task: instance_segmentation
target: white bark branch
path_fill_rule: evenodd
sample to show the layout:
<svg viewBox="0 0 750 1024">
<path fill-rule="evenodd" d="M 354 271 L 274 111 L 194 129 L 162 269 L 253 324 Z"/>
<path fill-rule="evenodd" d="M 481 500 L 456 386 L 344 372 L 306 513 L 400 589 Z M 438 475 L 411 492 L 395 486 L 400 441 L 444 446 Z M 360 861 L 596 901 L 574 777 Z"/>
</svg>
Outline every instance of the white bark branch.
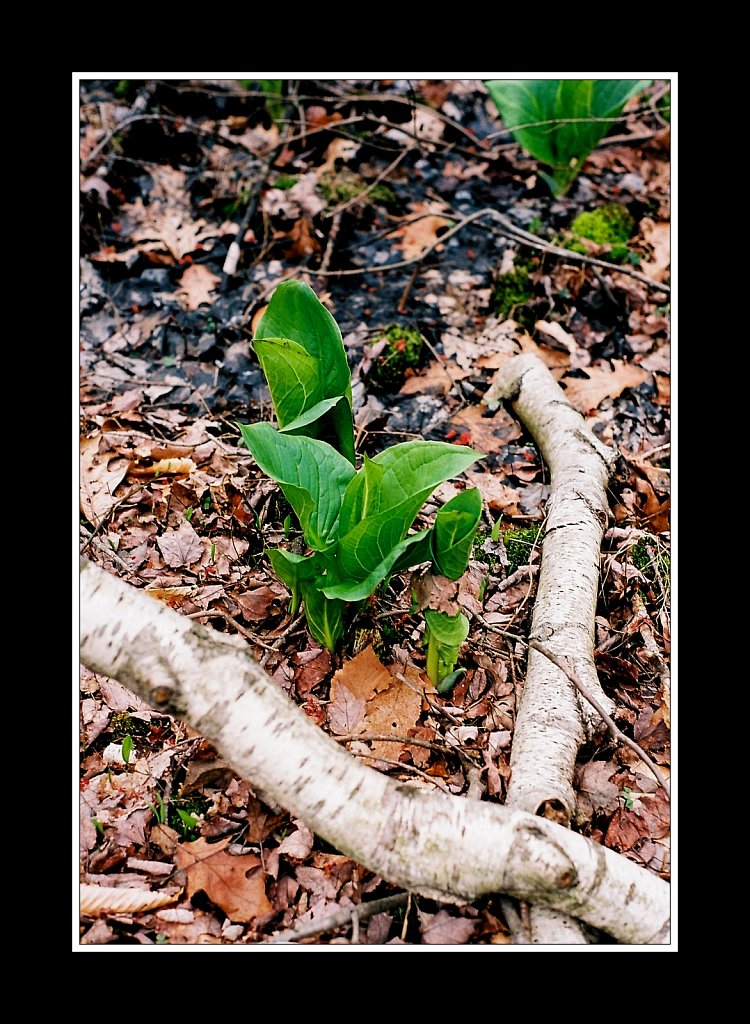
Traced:
<svg viewBox="0 0 750 1024">
<path fill-rule="evenodd" d="M 547 369 L 534 355 L 523 355 L 512 359 L 500 369 L 483 401 L 511 400 L 516 414 L 534 438 L 551 471 L 551 486 L 536 602 L 529 636 L 548 645 L 554 653 L 564 655 L 608 712 L 613 707 L 599 684 L 594 662 L 593 646 L 602 536 L 609 516 L 606 488 L 615 454 L 595 438 Z M 527 675 L 514 729 L 507 806 L 549 816 L 567 825 L 575 805 L 573 778 L 577 754 L 585 738 L 603 728 L 598 712 L 581 699 L 565 675 L 537 651 L 529 649 Z M 588 941 L 577 921 L 537 904 L 530 912 L 531 943 L 584 943 Z"/>
<path fill-rule="evenodd" d="M 158 709 L 181 716 L 215 745 L 240 773 L 336 847 L 394 884 L 445 901 L 466 901 L 495 891 L 551 907 L 577 917 L 627 943 L 668 942 L 670 896 L 667 883 L 619 855 L 545 819 L 488 803 L 449 797 L 400 784 L 359 763 L 317 728 L 250 657 L 243 645 L 224 638 L 182 616 L 84 560 L 81 577 L 81 656 L 91 669 L 116 678 Z"/>
<path fill-rule="evenodd" d="M 530 634 L 569 662 L 585 685 L 610 713 L 614 705 L 600 687 L 593 656 L 595 613 L 599 579 L 601 541 L 608 517 L 606 487 L 615 455 L 586 428 L 581 414 L 572 407 L 546 367 L 532 354 L 512 358 L 498 372 L 484 400 L 487 405 L 502 398 L 511 401 L 515 412 L 534 438 L 551 471 L 551 486 L 538 587 Z M 557 813 L 559 820 L 570 821 L 576 801 L 572 783 L 577 753 L 584 741 L 603 730 L 598 713 L 580 697 L 565 675 L 538 652 L 530 649 L 525 685 L 514 730 L 508 804 L 535 813 Z"/>
</svg>

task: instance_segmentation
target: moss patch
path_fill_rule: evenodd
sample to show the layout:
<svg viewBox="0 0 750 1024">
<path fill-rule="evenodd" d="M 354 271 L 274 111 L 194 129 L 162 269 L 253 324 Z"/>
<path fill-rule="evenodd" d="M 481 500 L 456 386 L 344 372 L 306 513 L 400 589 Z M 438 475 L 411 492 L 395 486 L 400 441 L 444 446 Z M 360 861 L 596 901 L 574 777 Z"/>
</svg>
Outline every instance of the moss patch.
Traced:
<svg viewBox="0 0 750 1024">
<path fill-rule="evenodd" d="M 532 551 L 537 540 L 541 527 L 537 525 L 523 528 L 512 529 L 503 533 L 501 538 L 505 547 L 508 558 L 508 575 L 512 575 L 519 567 L 530 564 Z"/>
<path fill-rule="evenodd" d="M 330 208 L 351 200 L 363 193 L 368 186 L 368 182 L 360 175 L 346 168 L 335 171 L 326 172 L 320 179 L 319 186 L 321 192 L 328 202 Z M 379 203 L 389 204 L 395 202 L 395 195 L 388 185 L 380 182 L 360 200 L 364 206 L 369 206 Z"/>
<path fill-rule="evenodd" d="M 628 243 L 634 228 L 634 219 L 626 208 L 617 204 L 608 204 L 595 210 L 579 214 L 570 225 L 570 235 L 565 238 L 565 246 L 575 252 L 586 254 L 590 251 L 580 239 L 587 239 L 599 246 L 606 246 L 610 247 L 609 258 L 616 263 L 628 258 Z"/>
<path fill-rule="evenodd" d="M 530 278 L 528 270 L 523 266 L 517 266 L 512 270 L 499 276 L 496 281 L 493 293 L 493 304 L 498 318 L 502 321 L 515 313 L 518 307 L 521 307 L 533 297 L 533 284 Z M 516 317 L 517 321 L 522 322 L 522 318 Z"/>
<path fill-rule="evenodd" d="M 397 324 L 391 324 L 374 340 L 373 345 L 386 340 L 387 344 L 382 353 L 378 356 L 370 373 L 371 379 L 385 390 L 394 391 L 401 387 L 404 381 L 405 373 L 408 368 L 417 368 L 420 363 L 423 347 L 422 337 L 417 330 Z"/>
</svg>

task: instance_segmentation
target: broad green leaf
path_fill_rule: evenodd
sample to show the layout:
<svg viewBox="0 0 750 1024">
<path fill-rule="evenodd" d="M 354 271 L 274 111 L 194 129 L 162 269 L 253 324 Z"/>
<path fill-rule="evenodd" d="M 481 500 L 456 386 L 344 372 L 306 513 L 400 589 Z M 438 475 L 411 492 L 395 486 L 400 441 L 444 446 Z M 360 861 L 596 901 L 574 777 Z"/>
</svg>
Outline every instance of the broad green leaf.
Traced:
<svg viewBox="0 0 750 1024">
<path fill-rule="evenodd" d="M 298 433 L 306 436 L 310 436 L 306 429 L 308 427 L 330 412 L 338 403 L 345 402 L 344 396 L 337 397 L 339 398 L 325 399 L 307 409 L 290 422 L 280 427 L 280 432 L 291 434 Z"/>
<path fill-rule="evenodd" d="M 511 80 L 489 81 L 485 84 L 508 129 L 523 148 L 533 156 L 554 169 L 553 178 L 543 175 L 556 193 L 562 194 L 574 179 L 585 159 L 613 125 L 612 118 L 619 117 L 627 101 L 650 84 L 649 80 L 551 80 Z"/>
<path fill-rule="evenodd" d="M 302 596 L 304 609 L 309 630 L 313 637 L 321 643 L 329 651 L 333 652 L 344 631 L 343 618 L 344 602 L 340 600 L 331 600 L 317 589 L 314 582 L 302 582 Z"/>
<path fill-rule="evenodd" d="M 267 380 L 279 427 L 283 429 L 308 409 L 318 404 L 323 396 L 318 371 L 319 360 L 297 342 L 286 338 L 254 340 L 253 346 Z"/>
<path fill-rule="evenodd" d="M 335 543 L 342 500 L 347 486 L 356 473 L 352 465 L 332 447 L 324 442 L 306 437 L 281 433 L 265 422 L 251 425 L 238 424 L 245 442 L 261 469 L 278 483 L 298 517 L 307 544 L 316 551 L 325 550 Z"/>
<path fill-rule="evenodd" d="M 459 650 L 469 633 L 469 621 L 463 613 L 452 616 L 428 608 L 425 612 L 425 632 L 424 639 L 427 646 L 427 669 L 430 679 L 437 685 L 453 671 Z"/>
<path fill-rule="evenodd" d="M 395 571 L 398 564 L 398 571 L 416 565 L 430 558 L 428 541 L 430 531 L 423 531 L 407 538 L 395 546 L 370 574 L 362 582 L 335 582 L 325 585 L 326 581 L 318 582 L 318 587 L 328 598 L 336 598 L 349 602 L 356 602 L 369 597 L 386 577 Z"/>
<path fill-rule="evenodd" d="M 366 464 L 347 489 L 342 503 L 339 529 L 340 541 L 336 551 L 339 578 L 361 581 L 368 577 L 404 538 L 425 501 L 439 484 L 463 471 L 482 455 L 466 446 L 457 446 L 442 442 L 407 442 L 388 449 Z"/>
<path fill-rule="evenodd" d="M 439 573 L 452 580 L 458 580 L 467 568 L 472 546 L 482 511 L 482 498 L 478 488 L 470 488 L 461 492 L 443 506 L 437 513 L 432 538 L 433 561 Z"/>
<path fill-rule="evenodd" d="M 291 591 L 292 597 L 288 611 L 290 615 L 295 615 L 299 607 L 302 594 L 302 582 L 313 579 L 320 574 L 320 569 L 317 559 L 318 555 L 304 556 L 279 548 L 266 550 L 270 561 L 276 574 Z"/>
<path fill-rule="evenodd" d="M 253 344 L 267 378 L 279 424 L 283 428 L 323 401 L 343 397 L 346 401 L 322 411 L 323 423 L 317 424 L 309 420 L 304 433 L 332 442 L 349 461 L 354 463 L 353 423 L 351 410 L 352 398 L 349 368 L 339 329 L 334 319 L 309 286 L 299 281 L 286 281 L 277 286 L 259 325 Z"/>
</svg>

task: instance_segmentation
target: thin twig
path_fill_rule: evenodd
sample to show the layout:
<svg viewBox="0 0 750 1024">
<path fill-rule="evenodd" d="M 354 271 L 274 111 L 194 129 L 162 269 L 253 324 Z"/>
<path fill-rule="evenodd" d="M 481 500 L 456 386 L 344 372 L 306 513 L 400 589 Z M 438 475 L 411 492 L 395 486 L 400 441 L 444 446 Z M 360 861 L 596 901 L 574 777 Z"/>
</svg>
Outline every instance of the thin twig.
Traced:
<svg viewBox="0 0 750 1024">
<path fill-rule="evenodd" d="M 306 272 L 316 276 L 331 277 L 351 276 L 390 271 L 407 267 L 424 259 L 470 223 L 485 217 L 495 220 L 511 236 L 529 247 L 566 259 L 602 268 L 611 272 L 620 273 L 639 281 L 652 289 L 671 293 L 669 286 L 653 280 L 629 267 L 623 266 L 553 245 L 539 237 L 513 224 L 506 216 L 491 208 L 485 208 L 466 216 L 417 256 L 391 263 L 336 271 L 323 271 L 319 269 L 306 268 Z"/>
<path fill-rule="evenodd" d="M 442 753 L 458 753 L 457 749 L 446 745 L 416 738 L 384 734 L 373 734 L 369 733 L 361 734 L 350 733 L 342 736 L 331 736 L 337 742 L 368 741 L 379 742 L 391 742 L 422 747 Z"/>
<path fill-rule="evenodd" d="M 623 744 L 633 750 L 649 769 L 669 798 L 670 794 L 670 786 L 662 777 L 656 764 L 638 744 L 621 731 L 599 702 L 584 685 L 572 669 L 548 648 L 536 640 L 531 640 L 528 645 L 543 655 L 563 672 L 563 673 L 592 707 L 598 712 L 614 740 Z"/>
<path fill-rule="evenodd" d="M 321 264 L 321 269 L 325 271 L 329 267 L 336 239 L 338 235 L 341 223 L 341 210 L 334 213 L 326 245 L 326 247 Z"/>
<path fill-rule="evenodd" d="M 360 922 L 366 920 L 372 916 L 403 906 L 407 902 L 408 896 L 407 892 L 359 904 L 352 908 L 343 908 L 324 918 L 310 922 L 296 929 L 292 929 L 282 932 L 268 940 L 268 944 L 273 944 L 299 941 L 332 931 L 351 922 L 352 914 L 356 914 Z"/>
<path fill-rule="evenodd" d="M 418 775 L 448 795 L 451 795 L 450 791 L 441 779 L 429 775 L 425 772 L 413 765 L 406 763 L 383 757 L 372 752 L 364 753 L 355 753 L 356 757 L 368 757 L 396 768 L 401 771 Z"/>
<path fill-rule="evenodd" d="M 408 928 L 408 924 L 412 903 L 412 895 L 410 891 L 407 895 L 406 908 L 404 914 L 404 920 L 402 926 L 400 937 L 403 943 L 405 941 Z"/>
</svg>

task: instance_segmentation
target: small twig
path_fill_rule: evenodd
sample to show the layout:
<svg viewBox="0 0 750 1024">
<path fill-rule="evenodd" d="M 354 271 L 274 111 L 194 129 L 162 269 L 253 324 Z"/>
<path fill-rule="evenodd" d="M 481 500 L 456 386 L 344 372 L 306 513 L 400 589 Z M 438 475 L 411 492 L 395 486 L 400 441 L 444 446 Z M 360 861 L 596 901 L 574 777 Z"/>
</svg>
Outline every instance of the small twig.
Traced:
<svg viewBox="0 0 750 1024">
<path fill-rule="evenodd" d="M 509 898 L 505 897 L 500 900 L 500 906 L 502 910 L 510 933 L 511 943 L 517 945 L 523 945 L 531 942 L 531 934 L 526 928 L 522 918 L 514 904 Z"/>
<path fill-rule="evenodd" d="M 408 928 L 408 924 L 412 903 L 412 895 L 410 891 L 407 895 L 406 908 L 404 914 L 404 920 L 402 926 L 400 937 L 403 943 L 405 941 Z"/>
<path fill-rule="evenodd" d="M 259 662 L 261 668 L 264 668 L 270 658 L 272 653 L 277 653 L 284 641 L 302 620 L 304 616 L 304 612 L 300 612 L 294 620 L 287 626 L 276 640 L 267 648 L 267 652 Z"/>
<path fill-rule="evenodd" d="M 409 296 L 419 272 L 421 264 L 421 259 L 419 262 L 415 263 L 414 268 L 403 291 L 396 308 L 399 313 L 403 314 L 405 311 Z"/>
<path fill-rule="evenodd" d="M 444 372 L 450 383 L 450 388 L 455 391 L 460 401 L 465 405 L 465 399 L 447 367 L 444 360 L 424 334 L 420 332 L 420 335 L 424 344 L 435 358 L 439 366 Z"/>
<path fill-rule="evenodd" d="M 350 916 L 352 929 L 350 944 L 359 944 L 360 940 L 359 935 L 359 916 L 357 913 L 356 909 L 352 909 Z"/>
<path fill-rule="evenodd" d="M 237 225 L 237 231 L 228 249 L 222 271 L 226 278 L 231 278 L 235 273 L 240 259 L 242 242 L 252 219 L 256 212 L 261 191 L 271 167 L 272 161 L 283 143 L 273 149 L 262 164 L 257 178 L 253 186 L 252 194 L 249 198 L 243 215 Z"/>
<path fill-rule="evenodd" d="M 335 930 L 350 923 L 354 913 L 360 922 L 369 919 L 371 916 L 397 908 L 407 903 L 408 893 L 402 893 L 392 896 L 359 904 L 352 908 L 343 908 L 324 918 L 310 922 L 296 929 L 292 929 L 282 932 L 268 940 L 268 944 L 296 942 Z"/>
<path fill-rule="evenodd" d="M 669 798 L 670 794 L 670 786 L 662 777 L 655 763 L 639 745 L 620 730 L 598 701 L 583 684 L 572 669 L 548 648 L 536 640 L 531 640 L 528 645 L 543 655 L 564 673 L 570 682 L 586 700 L 599 714 L 607 727 L 614 740 L 623 744 L 633 750 L 649 769 Z"/>
<path fill-rule="evenodd" d="M 456 749 L 442 744 L 420 739 L 394 735 L 369 733 L 361 734 L 350 733 L 345 735 L 330 737 L 337 742 L 350 742 L 354 741 L 373 742 L 391 742 L 422 747 L 442 753 L 457 753 Z"/>
<path fill-rule="evenodd" d="M 340 210 L 334 213 L 328 236 L 326 247 L 321 264 L 321 270 L 326 271 L 329 267 L 336 239 L 338 235 L 341 223 L 342 214 Z"/>
<path fill-rule="evenodd" d="M 669 286 L 653 280 L 630 267 L 626 267 L 550 244 L 543 239 L 513 224 L 506 216 L 491 208 L 486 208 L 475 212 L 463 218 L 418 255 L 407 259 L 385 264 L 334 271 L 323 271 L 319 269 L 306 268 L 306 272 L 313 275 L 335 277 L 361 275 L 369 273 L 378 273 L 405 268 L 423 260 L 439 246 L 443 244 L 469 224 L 479 219 L 487 217 L 496 221 L 506 233 L 527 246 L 565 259 L 598 267 L 634 278 L 652 289 L 662 291 L 669 294 L 671 290 Z"/>
<path fill-rule="evenodd" d="M 442 780 L 436 777 L 431 776 L 415 766 L 408 763 L 386 758 L 371 752 L 354 753 L 356 757 L 367 757 L 391 766 L 396 768 L 401 771 L 408 772 L 418 775 L 448 795 L 451 795 L 450 791 Z"/>
</svg>

